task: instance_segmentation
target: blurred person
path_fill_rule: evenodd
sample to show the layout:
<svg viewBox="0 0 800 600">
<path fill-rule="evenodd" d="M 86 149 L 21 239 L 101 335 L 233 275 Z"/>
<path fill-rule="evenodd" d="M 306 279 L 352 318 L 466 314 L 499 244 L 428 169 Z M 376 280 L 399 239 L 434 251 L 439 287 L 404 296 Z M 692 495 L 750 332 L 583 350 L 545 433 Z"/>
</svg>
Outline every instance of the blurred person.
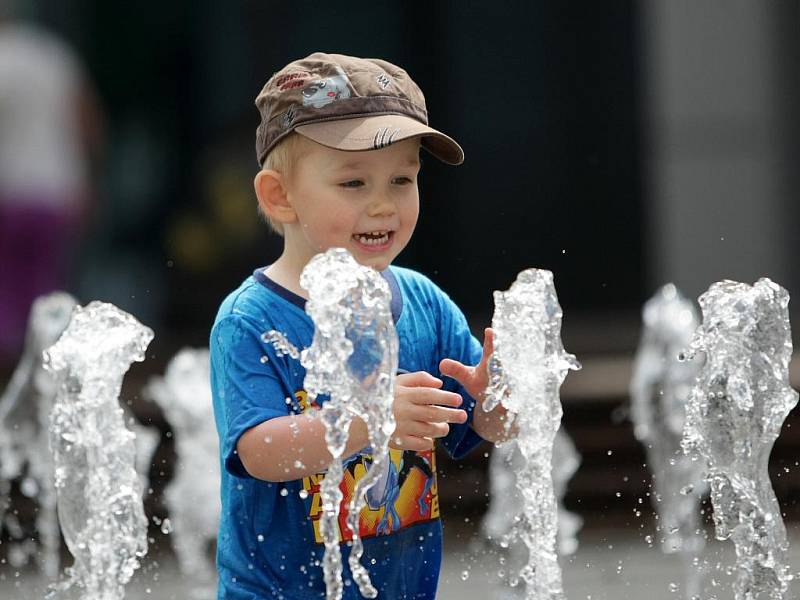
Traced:
<svg viewBox="0 0 800 600">
<path fill-rule="evenodd" d="M 92 195 L 90 170 L 100 152 L 102 124 L 94 93 L 78 58 L 68 45 L 49 32 L 35 25 L 12 20 L 9 0 L 0 0 L 0 364 L 10 364 L 20 354 L 30 306 L 37 296 L 67 287 L 71 259 L 88 212 Z"/>
</svg>

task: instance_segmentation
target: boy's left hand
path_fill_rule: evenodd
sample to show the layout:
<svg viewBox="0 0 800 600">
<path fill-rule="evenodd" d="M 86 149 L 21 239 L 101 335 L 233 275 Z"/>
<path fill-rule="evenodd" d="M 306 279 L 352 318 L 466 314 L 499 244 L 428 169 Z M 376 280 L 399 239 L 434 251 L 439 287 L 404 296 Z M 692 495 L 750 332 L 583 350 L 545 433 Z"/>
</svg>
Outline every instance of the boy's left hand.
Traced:
<svg viewBox="0 0 800 600">
<path fill-rule="evenodd" d="M 494 333 L 491 328 L 485 328 L 484 333 L 483 355 L 478 365 L 470 367 L 452 359 L 443 359 L 440 363 L 440 370 L 441 374 L 455 379 L 476 402 L 483 403 L 489 379 L 487 364 L 494 350 L 493 344 Z M 491 412 L 475 409 L 473 413 L 472 427 L 481 437 L 492 442 L 499 443 L 504 442 L 516 436 L 516 429 L 513 424 L 509 427 L 507 410 L 502 405 L 498 405 Z"/>
<path fill-rule="evenodd" d="M 461 384 L 470 396 L 479 402 L 483 401 L 486 388 L 488 384 L 488 374 L 487 363 L 493 352 L 493 340 L 494 334 L 492 328 L 485 328 L 484 333 L 483 354 L 479 364 L 473 367 L 467 366 L 456 360 L 447 358 L 442 360 L 439 366 L 441 374 L 453 378 Z"/>
</svg>

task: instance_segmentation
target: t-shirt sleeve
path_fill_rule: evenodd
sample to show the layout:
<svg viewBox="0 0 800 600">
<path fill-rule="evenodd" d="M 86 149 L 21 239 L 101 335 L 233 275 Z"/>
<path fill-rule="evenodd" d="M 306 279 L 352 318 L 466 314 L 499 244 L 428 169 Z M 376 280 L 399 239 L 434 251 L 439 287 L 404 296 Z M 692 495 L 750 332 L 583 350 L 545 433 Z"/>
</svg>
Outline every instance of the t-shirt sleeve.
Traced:
<svg viewBox="0 0 800 600">
<path fill-rule="evenodd" d="M 261 331 L 242 317 L 231 315 L 219 321 L 212 330 L 210 345 L 212 394 L 216 421 L 220 440 L 220 449 L 224 468 L 237 477 L 250 477 L 243 465 L 236 449 L 239 438 L 249 429 L 269 419 L 290 414 L 285 399 L 287 395 L 279 373 L 281 359 L 277 358 L 272 347 L 261 340 Z"/>
<path fill-rule="evenodd" d="M 456 304 L 443 292 L 439 291 L 441 311 L 439 322 L 440 360 L 444 358 L 455 359 L 469 366 L 478 365 L 482 356 L 482 346 L 470 331 L 466 318 Z M 441 443 L 453 458 L 461 458 L 484 440 L 472 427 L 474 410 L 481 410 L 476 408 L 476 402 L 456 380 L 443 376 L 444 382 L 443 389 L 459 393 L 463 399 L 461 407 L 467 412 L 468 418 L 464 424 L 451 424 L 449 434 L 442 439 Z"/>
</svg>

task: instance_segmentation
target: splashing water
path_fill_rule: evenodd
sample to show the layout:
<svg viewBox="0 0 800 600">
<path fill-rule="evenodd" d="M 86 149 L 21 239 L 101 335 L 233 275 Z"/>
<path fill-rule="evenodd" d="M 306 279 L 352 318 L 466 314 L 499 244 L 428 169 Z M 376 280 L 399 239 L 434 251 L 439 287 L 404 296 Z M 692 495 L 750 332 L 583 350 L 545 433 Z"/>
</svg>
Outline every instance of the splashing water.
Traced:
<svg viewBox="0 0 800 600">
<path fill-rule="evenodd" d="M 342 595 L 342 569 L 339 542 L 338 517 L 342 494 L 339 487 L 343 476 L 342 456 L 347 442 L 350 424 L 354 416 L 362 417 L 367 424 L 372 452 L 372 462 L 368 472 L 358 481 L 348 515 L 348 524 L 353 533 L 349 565 L 360 592 L 364 597 L 373 598 L 378 596 L 366 570 L 359 562 L 363 551 L 357 522 L 366 502 L 366 491 L 387 474 L 389 455 L 389 438 L 395 427 L 393 413 L 394 379 L 398 364 L 398 342 L 390 307 L 391 293 L 387 284 L 377 271 L 357 264 L 345 249 L 332 249 L 314 257 L 304 269 L 300 283 L 310 293 L 306 309 L 316 325 L 312 345 L 301 353 L 301 362 L 306 369 L 304 386 L 311 398 L 325 394 L 330 396 L 319 411 L 326 428 L 326 441 L 333 460 L 321 484 L 323 509 L 320 526 L 325 545 L 323 568 L 328 600 L 338 600 Z"/>
<path fill-rule="evenodd" d="M 284 334 L 274 330 L 270 330 L 262 334 L 262 340 L 266 343 L 271 343 L 279 356 L 283 355 L 287 355 L 296 360 L 300 360 L 300 351 L 288 340 Z"/>
<path fill-rule="evenodd" d="M 50 443 L 53 454 L 59 518 L 66 543 L 74 558 L 74 565 L 67 570 L 68 578 L 52 588 L 48 598 L 67 597 L 73 587 L 80 587 L 82 600 L 118 600 L 124 597 L 124 589 L 147 550 L 147 522 L 145 517 L 139 480 L 134 467 L 135 455 L 134 436 L 125 426 L 118 400 L 123 377 L 133 361 L 141 361 L 154 332 L 111 304 L 93 302 L 83 308 L 76 308 L 68 327 L 56 343 L 44 352 L 45 367 L 59 378 L 59 388 L 50 418 Z"/>
<path fill-rule="evenodd" d="M 700 534 L 700 501 L 706 490 L 702 482 L 703 461 L 694 461 L 682 453 L 681 446 L 688 395 L 700 368 L 699 361 L 679 360 L 679 354 L 690 342 L 699 321 L 694 305 L 679 293 L 674 285 L 666 284 L 645 305 L 643 312 L 644 329 L 635 359 L 631 387 L 631 413 L 635 435 L 645 448 L 654 482 L 653 504 L 658 513 L 660 528 L 663 533 L 661 548 L 666 553 L 680 552 L 686 575 L 685 593 L 688 599 L 699 595 L 702 573 L 697 560 L 705 545 L 705 539 Z"/>
<path fill-rule="evenodd" d="M 483 533 L 508 566 L 502 570 L 492 597 L 499 598 L 524 598 L 525 590 L 523 585 L 517 585 L 515 592 L 510 589 L 510 582 L 517 577 L 513 574 L 517 572 L 527 563 L 528 549 L 518 540 L 510 544 L 508 536 L 523 512 L 523 503 L 516 482 L 516 473 L 524 464 L 519 448 L 515 443 L 506 443 L 495 448 L 491 455 L 489 468 L 491 501 L 481 524 Z M 556 435 L 553 448 L 552 473 L 554 492 L 558 501 L 557 520 L 557 551 L 559 556 L 572 555 L 578 548 L 577 534 L 583 522 L 580 516 L 567 510 L 563 504 L 567 484 L 580 465 L 581 457 L 568 433 L 561 426 Z"/>
<path fill-rule="evenodd" d="M 788 312 L 789 296 L 785 289 L 764 277 L 752 286 L 727 280 L 713 284 L 699 299 L 704 320 L 697 330 L 690 346 L 691 352 L 704 352 L 706 361 L 690 394 L 683 442 L 685 452 L 701 455 L 707 461 L 707 479 L 710 483 L 717 539 L 732 538 L 735 546 L 737 575 L 734 587 L 736 600 L 753 600 L 760 597 L 783 598 L 792 576 L 786 563 L 788 544 L 779 506 L 769 479 L 768 467 L 769 455 L 785 418 L 797 402 L 798 394 L 789 386 L 788 367 L 792 352 L 791 333 Z"/>
<path fill-rule="evenodd" d="M 559 390 L 568 370 L 581 368 L 574 356 L 565 352 L 560 338 L 562 315 L 550 270 L 529 269 L 520 273 L 508 292 L 494 292 L 495 310 L 492 323 L 495 333 L 495 350 L 489 362 L 489 383 L 482 408 L 488 412 L 501 403 L 509 412 L 510 418 L 506 427 L 516 426 L 518 430 L 515 442 L 523 460 L 516 473 L 517 483 L 523 502 L 521 517 L 508 537 L 508 543 L 519 538 L 528 549 L 528 561 L 519 574 L 525 583 L 527 598 L 539 600 L 564 599 L 560 570 L 556 554 L 557 516 L 552 471 L 553 446 L 562 415 Z"/>
<path fill-rule="evenodd" d="M 10 551 L 10 556 L 18 555 L 28 560 L 28 549 L 39 558 L 39 566 L 49 578 L 57 577 L 59 567 L 60 540 L 53 475 L 52 457 L 48 445 L 48 419 L 57 389 L 56 379 L 43 368 L 43 350 L 54 343 L 67 327 L 73 309 L 77 303 L 73 297 L 63 292 L 56 292 L 36 299 L 32 305 L 23 353 L 9 383 L 0 400 L 0 489 L 6 487 L 1 484 L 22 477 L 20 488 L 23 493 L 37 499 L 39 505 L 35 524 L 43 551 L 38 555 L 35 544 L 25 544 L 25 533 L 13 514 L 9 514 L 6 526 L 11 533 L 18 532 L 18 552 Z M 0 529 L 6 520 L 3 513 L 6 503 L 0 494 Z"/>
<path fill-rule="evenodd" d="M 212 540 L 216 539 L 220 513 L 219 487 L 218 437 L 215 430 L 211 395 L 209 367 L 209 353 L 207 349 L 184 348 L 175 355 L 169 363 L 163 377 L 152 377 L 143 393 L 160 406 L 174 433 L 177 457 L 175 476 L 165 490 L 165 500 L 171 518 L 173 545 L 177 555 L 181 572 L 194 588 L 194 597 L 212 596 L 214 566 L 208 563 L 207 550 Z"/>
</svg>

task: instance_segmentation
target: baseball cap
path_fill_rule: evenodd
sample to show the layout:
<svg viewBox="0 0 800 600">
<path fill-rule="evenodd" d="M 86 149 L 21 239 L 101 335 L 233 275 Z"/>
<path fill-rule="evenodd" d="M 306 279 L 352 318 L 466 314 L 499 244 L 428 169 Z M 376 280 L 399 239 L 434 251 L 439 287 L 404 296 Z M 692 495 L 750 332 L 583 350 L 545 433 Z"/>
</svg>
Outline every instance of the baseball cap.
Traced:
<svg viewBox="0 0 800 600">
<path fill-rule="evenodd" d="M 337 54 L 313 53 L 307 57 L 290 63 L 271 77 L 257 97 L 255 103 L 261 115 L 256 137 L 256 152 L 259 165 L 279 141 L 293 131 L 327 147 L 349 151 L 375 150 L 405 139 L 420 137 L 422 147 L 445 163 L 457 165 L 464 161 L 463 149 L 452 138 L 428 126 L 427 112 L 423 93 L 404 70 L 384 60 L 359 58 Z"/>
</svg>

